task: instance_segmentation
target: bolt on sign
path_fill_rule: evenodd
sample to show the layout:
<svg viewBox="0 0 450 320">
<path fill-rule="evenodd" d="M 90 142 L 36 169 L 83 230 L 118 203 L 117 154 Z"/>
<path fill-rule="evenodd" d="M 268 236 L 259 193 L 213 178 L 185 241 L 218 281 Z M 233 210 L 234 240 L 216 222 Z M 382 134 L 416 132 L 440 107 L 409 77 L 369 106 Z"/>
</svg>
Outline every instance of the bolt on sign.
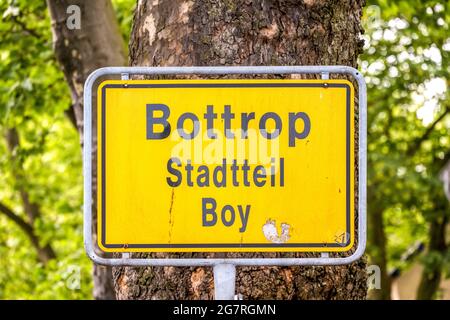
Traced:
<svg viewBox="0 0 450 320">
<path fill-rule="evenodd" d="M 98 246 L 108 252 L 241 251 L 284 251 L 341 252 L 350 250 L 354 243 L 354 87 L 348 80 L 108 80 L 101 83 L 98 89 L 97 117 L 98 121 Z"/>
</svg>

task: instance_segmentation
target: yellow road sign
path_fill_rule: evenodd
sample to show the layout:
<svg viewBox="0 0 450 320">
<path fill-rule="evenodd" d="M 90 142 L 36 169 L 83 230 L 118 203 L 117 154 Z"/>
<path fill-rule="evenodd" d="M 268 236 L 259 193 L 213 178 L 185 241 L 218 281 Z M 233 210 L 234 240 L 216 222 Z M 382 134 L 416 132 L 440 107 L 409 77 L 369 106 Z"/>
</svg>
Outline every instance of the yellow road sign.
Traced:
<svg viewBox="0 0 450 320">
<path fill-rule="evenodd" d="M 350 250 L 354 243 L 354 91 L 350 81 L 342 80 L 107 80 L 99 85 L 97 114 L 98 124 L 98 245 L 102 250 L 110 252 L 151 251 L 164 252 L 187 251 L 282 251 L 341 252 Z"/>
</svg>

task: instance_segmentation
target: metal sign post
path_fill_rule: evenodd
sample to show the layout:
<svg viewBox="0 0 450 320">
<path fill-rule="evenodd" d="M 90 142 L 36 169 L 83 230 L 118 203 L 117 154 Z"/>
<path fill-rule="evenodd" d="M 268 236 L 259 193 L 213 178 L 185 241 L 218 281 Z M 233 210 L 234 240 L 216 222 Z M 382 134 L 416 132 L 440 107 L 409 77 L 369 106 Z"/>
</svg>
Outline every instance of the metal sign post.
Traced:
<svg viewBox="0 0 450 320">
<path fill-rule="evenodd" d="M 345 66 L 269 66 L 265 67 L 107 67 L 96 70 L 87 79 L 84 90 L 84 148 L 83 152 L 84 192 L 84 243 L 87 254 L 94 263 L 113 266 L 213 266 L 216 299 L 233 299 L 235 295 L 236 266 L 342 265 L 350 263 L 358 259 L 363 255 L 366 244 L 366 182 L 367 114 L 366 85 L 363 77 L 356 69 Z M 200 91 L 207 87 L 216 88 L 236 88 L 244 86 L 254 88 L 263 87 L 268 91 L 272 87 L 319 87 L 323 89 L 334 87 L 347 88 L 344 95 L 333 96 L 333 99 L 345 99 L 347 114 L 346 119 L 347 163 L 346 167 L 347 195 L 346 205 L 347 215 L 347 231 L 337 235 L 343 239 L 332 243 L 321 242 L 324 235 L 311 234 L 316 237 L 316 243 L 302 243 L 297 240 L 302 238 L 297 233 L 293 236 L 297 243 L 286 242 L 290 234 L 277 235 L 277 224 L 269 219 L 263 228 L 268 244 L 257 243 L 258 235 L 249 233 L 246 240 L 241 237 L 240 243 L 233 243 L 234 239 L 225 237 L 218 243 L 197 245 L 178 241 L 163 243 L 167 232 L 155 232 L 155 245 L 144 242 L 129 243 L 127 239 L 137 239 L 132 229 L 126 238 L 119 227 L 108 231 L 116 243 L 107 242 L 104 209 L 105 203 L 104 192 L 105 184 L 99 184 L 99 247 L 104 251 L 123 253 L 120 258 L 102 258 L 94 252 L 95 245 L 92 240 L 92 106 L 92 91 L 96 82 L 103 77 L 120 76 L 122 80 L 107 80 L 99 84 L 99 97 L 102 107 L 98 122 L 99 130 L 99 183 L 103 183 L 106 174 L 104 170 L 105 156 L 102 148 L 108 135 L 104 133 L 105 123 L 105 100 L 117 104 L 130 103 L 128 99 L 134 99 L 131 105 L 144 105 L 146 99 L 131 94 L 141 88 L 151 88 L 154 95 L 160 99 L 169 91 L 160 91 L 170 87 L 179 88 L 168 96 L 172 99 L 177 99 L 177 94 L 183 90 L 189 94 L 190 87 Z M 131 75 L 229 75 L 232 74 L 319 74 L 322 80 L 317 82 L 306 80 L 293 81 L 288 86 L 280 80 L 266 80 L 263 84 L 250 80 L 239 80 L 231 85 L 215 80 L 212 85 L 196 80 L 190 83 L 176 82 L 156 82 L 129 79 Z M 132 258 L 131 252 L 197 251 L 194 247 L 214 251 L 240 251 L 244 252 L 275 251 L 287 251 L 318 252 L 321 256 L 309 258 L 210 258 L 188 259 L 177 258 L 149 259 Z M 330 74 L 339 74 L 351 76 L 356 80 L 358 97 L 358 140 L 357 158 L 358 168 L 358 202 L 354 202 L 353 191 L 348 188 L 348 181 L 354 182 L 353 162 L 347 160 L 354 154 L 348 143 L 353 143 L 353 84 L 344 80 L 330 80 Z M 109 116 L 108 121 L 120 128 L 121 122 L 128 123 L 130 130 L 134 130 L 121 113 Z M 113 90 L 127 90 L 128 100 L 121 99 Z M 350 256 L 338 257 L 329 254 L 335 252 L 350 252 Z M 331 99 L 315 90 L 317 99 Z M 290 91 L 302 100 L 303 94 L 299 91 Z M 230 221 L 225 219 L 222 211 L 222 220 L 227 228 Z M 353 226 L 354 211 L 358 212 L 356 224 Z M 129 140 L 123 140 L 122 145 L 135 142 Z M 108 220 L 110 230 L 115 220 Z M 113 92 L 111 97 L 106 93 L 105 88 Z M 289 225 L 281 223 L 281 228 L 289 228 Z M 278 100 L 289 99 L 281 94 Z M 142 150 L 141 146 L 135 145 L 134 150 Z M 114 150 L 109 149 L 109 156 L 114 155 Z M 294 132 L 297 138 L 302 135 L 298 132 Z M 183 96 L 176 101 L 186 101 Z M 241 232 L 245 229 L 243 218 Z M 218 97 L 217 92 L 210 97 Z M 308 124 L 304 118 L 305 129 Z M 113 196 L 119 198 L 117 191 Z M 170 205 L 169 216 L 173 209 Z M 252 101 L 249 95 L 246 101 Z M 311 108 L 309 112 L 318 112 Z M 315 119 L 322 115 L 317 113 Z M 241 213 L 241 218 L 246 217 Z"/>
<path fill-rule="evenodd" d="M 233 300 L 235 296 L 235 290 L 236 270 L 236 266 L 232 264 L 218 264 L 213 267 L 214 280 L 215 296 L 215 300 Z"/>
</svg>

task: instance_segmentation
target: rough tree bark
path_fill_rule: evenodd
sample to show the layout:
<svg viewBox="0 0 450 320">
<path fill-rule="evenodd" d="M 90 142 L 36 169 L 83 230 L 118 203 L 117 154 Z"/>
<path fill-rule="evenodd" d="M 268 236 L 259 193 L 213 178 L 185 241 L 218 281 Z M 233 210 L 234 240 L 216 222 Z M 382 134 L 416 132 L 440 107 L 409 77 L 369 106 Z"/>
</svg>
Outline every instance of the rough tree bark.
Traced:
<svg viewBox="0 0 450 320">
<path fill-rule="evenodd" d="M 358 55 L 362 49 L 360 17 L 364 0 L 326 1 L 322 0 L 288 1 L 277 0 L 245 1 L 217 0 L 170 0 L 139 1 L 135 11 L 134 20 L 129 48 L 131 65 L 142 66 L 241 65 L 347 65 L 356 67 Z M 330 267 L 238 267 L 236 289 L 246 299 L 364 299 L 366 295 L 366 278 L 365 261 L 361 260 L 348 266 Z M 213 299 L 213 281 L 211 268 L 144 268 L 118 267 L 113 269 L 117 299 Z M 198 254 L 176 254 L 181 257 L 194 256 Z M 259 254 L 246 254 L 251 257 L 263 256 Z M 264 254 L 271 257 L 275 254 Z"/>
<path fill-rule="evenodd" d="M 81 0 L 47 0 L 52 22 L 53 40 L 55 54 L 61 66 L 72 95 L 72 106 L 68 111 L 69 117 L 75 124 L 80 134 L 80 141 L 83 142 L 83 86 L 87 77 L 93 70 L 105 66 L 123 66 L 126 62 L 125 46 L 119 30 L 115 13 L 110 0 L 85 1 Z M 111 268 L 94 265 L 94 299 L 115 299 L 112 277 Z M 68 28 L 66 22 L 69 16 L 66 9 L 71 5 L 79 6 L 81 14 L 80 18 L 81 28 L 72 30 Z M 93 214 L 96 218 L 96 172 L 93 168 Z M 96 163 L 96 137 L 93 141 L 93 163 Z"/>
</svg>

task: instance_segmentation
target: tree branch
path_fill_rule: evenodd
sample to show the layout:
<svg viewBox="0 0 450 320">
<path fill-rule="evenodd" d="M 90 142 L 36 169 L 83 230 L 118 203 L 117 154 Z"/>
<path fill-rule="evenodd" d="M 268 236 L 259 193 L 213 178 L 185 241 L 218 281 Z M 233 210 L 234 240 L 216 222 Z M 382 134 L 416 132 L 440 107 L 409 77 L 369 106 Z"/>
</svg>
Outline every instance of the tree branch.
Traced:
<svg viewBox="0 0 450 320">
<path fill-rule="evenodd" d="M 50 260 L 56 258 L 56 254 L 48 243 L 43 248 L 40 244 L 39 239 L 35 232 L 34 228 L 31 224 L 27 222 L 21 217 L 15 213 L 7 206 L 0 202 L 0 213 L 2 213 L 8 218 L 21 228 L 22 230 L 27 236 L 30 240 L 32 244 L 35 248 L 38 256 L 39 261 L 40 261 L 45 265 Z"/>
<path fill-rule="evenodd" d="M 36 237 L 33 230 L 33 227 L 27 222 L 22 218 L 16 214 L 8 207 L 2 203 L 0 201 L 0 212 L 4 214 L 5 215 L 23 230 L 32 241 L 33 242 Z"/>
<path fill-rule="evenodd" d="M 19 25 L 22 30 L 29 35 L 34 37 L 40 40 L 42 39 L 42 36 L 35 31 L 35 30 L 28 28 L 26 24 L 15 16 L 12 16 L 12 21 L 18 25 Z"/>
<path fill-rule="evenodd" d="M 435 120 L 426 130 L 423 135 L 417 138 L 410 144 L 408 149 L 406 153 L 409 157 L 413 156 L 419 149 L 422 143 L 428 138 L 435 128 L 438 123 L 448 114 L 450 113 L 450 107 L 448 106 L 447 106 L 442 114 L 437 118 Z"/>
<path fill-rule="evenodd" d="M 13 168 L 13 173 L 15 180 L 19 182 L 18 188 L 23 204 L 25 213 L 26 213 L 29 219 L 30 224 L 33 224 L 34 220 L 40 216 L 40 210 L 38 205 L 30 201 L 29 193 L 22 184 L 23 181 L 26 181 L 26 178 L 22 172 L 22 164 L 18 161 L 20 161 L 15 153 L 15 150 L 20 147 L 20 138 L 18 133 L 15 128 L 11 128 L 7 130 L 6 137 L 7 143 L 11 158 L 11 161 L 16 164 Z"/>
<path fill-rule="evenodd" d="M 438 172 L 443 169 L 443 168 L 446 164 L 450 162 L 450 150 L 448 150 L 444 155 L 444 156 L 442 159 L 437 157 L 435 154 L 433 161 L 433 162 L 437 171 Z"/>
<path fill-rule="evenodd" d="M 67 108 L 64 112 L 67 117 L 75 129 L 78 130 L 78 127 L 75 113 L 74 108 L 75 107 L 71 104 L 68 109 Z"/>
</svg>

